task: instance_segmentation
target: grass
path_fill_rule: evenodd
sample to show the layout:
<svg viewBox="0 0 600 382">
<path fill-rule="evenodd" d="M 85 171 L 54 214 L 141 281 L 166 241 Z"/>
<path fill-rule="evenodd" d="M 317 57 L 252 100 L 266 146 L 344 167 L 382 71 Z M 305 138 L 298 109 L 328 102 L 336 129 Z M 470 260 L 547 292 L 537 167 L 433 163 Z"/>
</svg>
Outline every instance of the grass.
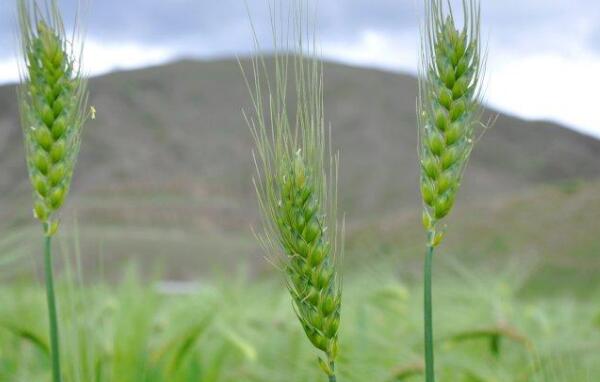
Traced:
<svg viewBox="0 0 600 382">
<path fill-rule="evenodd" d="M 106 200 L 111 209 L 127 211 L 99 224 L 86 213 L 88 200 L 80 198 L 78 204 L 87 225 L 74 226 L 66 215 L 57 242 L 58 254 L 72 252 L 70 245 L 77 237 L 82 247 L 83 272 L 90 283 L 82 285 L 65 280 L 66 270 L 58 279 L 58 295 L 64 346 L 75 341 L 73 322 L 88 322 L 91 334 L 85 362 L 74 350 L 64 350 L 64 369 L 83 369 L 99 362 L 103 371 L 100 381 L 124 381 L 113 369 L 143 381 L 205 381 L 266 382 L 319 380 L 321 374 L 314 364 L 316 356 L 293 315 L 287 291 L 279 278 L 264 272 L 267 268 L 250 233 L 216 225 L 210 227 L 190 225 L 184 215 L 175 225 L 163 211 L 176 207 L 170 202 L 158 207 L 144 223 L 128 218 L 148 209 L 148 203 L 138 198 L 118 199 L 112 196 L 88 201 L 93 206 Z M 600 289 L 595 288 L 599 266 L 597 256 L 597 212 L 600 206 L 600 184 L 589 182 L 571 191 L 560 186 L 543 186 L 485 203 L 463 203 L 448 220 L 453 229 L 443 244 L 434 275 L 436 282 L 436 363 L 439 381 L 516 381 L 532 361 L 520 343 L 503 338 L 500 358 L 491 353 L 491 339 L 474 338 L 456 343 L 450 339 L 460 334 L 468 337 L 508 322 L 520 334 L 526 333 L 537 349 L 533 358 L 543 361 L 533 382 L 596 381 L 600 376 L 595 363 L 600 325 L 600 310 L 594 302 L 600 297 Z M 422 372 L 420 273 L 422 238 L 418 211 L 414 210 L 350 226 L 345 262 L 344 308 L 340 336 L 341 355 L 338 361 L 339 381 L 393 381 L 393 376 Z M 0 329 L 0 381 L 37 381 L 49 377 L 47 356 L 34 343 L 47 343 L 43 288 L 40 283 L 39 246 L 23 244 L 36 227 L 17 228 L 0 237 L 0 317 L 20 326 Z M 219 300 L 215 313 L 226 328 L 233 328 L 234 342 L 211 322 L 210 329 L 197 338 L 182 361 L 186 371 L 168 371 L 167 361 L 150 357 L 159 349 L 183 347 L 185 332 L 200 324 L 205 305 Z M 159 266 L 166 278 L 199 279 L 199 289 L 190 295 L 157 294 L 151 276 Z M 125 271 L 131 255 L 142 265 L 139 278 Z M 132 326 L 145 309 L 151 326 Z M 89 297 L 90 306 L 71 302 L 73 293 Z M 120 334 L 137 329 L 135 345 Z M 422 373 L 403 380 L 422 381 Z M 152 237 L 166 238 L 145 244 Z M 537 216 L 537 224 L 531 224 L 530 216 Z M 83 378 L 68 381 L 97 381 Z M 175 350 L 165 350 L 173 358 Z M 125 364 L 135 359 L 135 366 Z"/>
<path fill-rule="evenodd" d="M 249 279 L 242 273 L 235 277 L 209 279 L 178 292 L 161 292 L 158 284 L 141 281 L 131 267 L 127 277 L 119 284 L 92 283 L 80 285 L 76 271 L 63 273 L 57 288 L 61 308 L 65 382 L 156 382 L 160 381 L 303 382 L 320 379 L 320 372 L 314 365 L 315 353 L 295 319 L 287 291 L 279 278 Z M 600 310 L 586 299 L 525 293 L 522 289 L 530 275 L 520 267 L 505 264 L 494 272 L 492 267 L 472 270 L 452 256 L 440 258 L 436 272 L 436 302 L 440 312 L 436 322 L 436 350 L 438 379 L 444 382 L 540 381 L 549 382 L 596 381 L 600 374 L 595 355 L 600 349 Z M 344 313 L 340 335 L 339 379 L 345 381 L 420 381 L 423 371 L 420 310 L 422 289 L 420 283 L 390 272 L 399 265 L 388 261 L 374 262 L 368 267 L 346 269 Z M 19 282 L 0 286 L 0 380 L 8 382 L 41 381 L 49 377 L 42 288 Z M 600 297 L 598 289 L 592 298 Z"/>
</svg>

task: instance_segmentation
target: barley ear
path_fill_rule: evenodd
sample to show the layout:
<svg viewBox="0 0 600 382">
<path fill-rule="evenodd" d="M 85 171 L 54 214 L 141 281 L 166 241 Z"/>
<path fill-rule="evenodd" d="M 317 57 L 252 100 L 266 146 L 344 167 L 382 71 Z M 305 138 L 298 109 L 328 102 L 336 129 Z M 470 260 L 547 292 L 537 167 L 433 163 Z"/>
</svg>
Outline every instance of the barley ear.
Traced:
<svg viewBox="0 0 600 382">
<path fill-rule="evenodd" d="M 305 25 L 309 25 L 304 15 L 306 10 L 301 0 L 297 8 L 291 9 L 291 36 L 280 36 L 273 21 L 275 51 L 273 66 L 260 55 L 252 60 L 252 82 L 245 76 L 253 104 L 253 114 L 246 118 L 256 143 L 255 158 L 257 172 L 255 184 L 263 219 L 264 232 L 258 237 L 268 253 L 273 256 L 283 271 L 297 318 L 313 346 L 325 354 L 325 359 L 319 358 L 319 365 L 331 382 L 335 380 L 335 361 L 337 357 L 342 295 L 338 264 L 343 252 L 341 236 L 343 229 L 337 218 L 337 155 L 331 156 L 323 111 L 323 86 L 322 65 L 313 41 L 306 41 Z M 296 105 L 288 110 L 288 93 L 290 89 Z"/>
<path fill-rule="evenodd" d="M 443 0 L 426 0 L 426 20 L 422 27 L 419 78 L 418 116 L 419 134 L 419 148 L 421 172 L 420 185 L 424 207 L 423 223 L 430 236 L 430 245 L 435 247 L 443 240 L 443 229 L 439 224 L 451 211 L 462 179 L 463 173 L 476 140 L 476 127 L 482 125 L 479 121 L 485 56 L 482 52 L 480 32 L 480 8 L 478 0 L 462 0 L 464 24 L 461 29 L 456 26 L 455 19 L 451 9 L 446 12 Z"/>
<path fill-rule="evenodd" d="M 41 3 L 34 0 L 17 0 L 20 32 L 21 54 L 21 74 L 22 80 L 18 92 L 22 128 L 24 137 L 28 170 L 34 193 L 34 215 L 45 227 L 46 235 L 51 236 L 56 232 L 58 224 L 56 214 L 63 204 L 68 194 L 75 165 L 79 151 L 81 131 L 88 114 L 87 109 L 87 81 L 81 74 L 79 57 L 76 52 L 83 46 L 75 46 L 73 41 L 67 38 L 56 0 L 47 0 Z"/>
</svg>

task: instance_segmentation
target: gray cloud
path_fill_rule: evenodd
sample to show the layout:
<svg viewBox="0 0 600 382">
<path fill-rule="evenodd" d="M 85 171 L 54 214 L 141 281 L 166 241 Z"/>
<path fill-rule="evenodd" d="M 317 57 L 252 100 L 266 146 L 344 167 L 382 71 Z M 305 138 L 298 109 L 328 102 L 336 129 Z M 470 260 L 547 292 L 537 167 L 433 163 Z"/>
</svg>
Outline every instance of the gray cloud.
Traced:
<svg viewBox="0 0 600 382">
<path fill-rule="evenodd" d="M 5 58 L 5 57 L 13 54 L 16 43 L 16 27 L 13 9 L 10 7 L 3 7 L 0 13 L 0 58 Z"/>
<path fill-rule="evenodd" d="M 88 18 L 88 35 L 96 40 L 113 43 L 125 41 L 151 46 L 167 47 L 180 54 L 227 54 L 247 52 L 251 46 L 248 19 L 243 0 L 125 0 L 89 0 L 91 4 Z M 551 49 L 558 43 L 565 43 L 576 36 L 581 25 L 590 24 L 600 24 L 600 3 L 596 0 L 504 0 L 500 1 L 482 1 L 486 18 L 485 28 L 497 43 L 517 49 Z M 354 41 L 362 31 L 371 30 L 391 34 L 409 31 L 416 34 L 421 0 L 320 0 L 318 4 L 318 16 L 320 36 L 323 41 Z M 5 0 L 10 4 L 0 10 L 0 58 L 5 58 L 13 53 L 14 42 L 13 1 Z M 251 11 L 260 39 L 268 41 L 269 21 L 266 0 L 246 0 L 250 5 Z M 67 14 L 66 20 L 71 22 L 76 0 L 61 0 L 60 4 Z M 600 50 L 600 44 L 596 36 L 589 41 Z"/>
<path fill-rule="evenodd" d="M 113 42 L 124 41 L 156 46 L 168 46 L 183 53 L 193 53 L 210 51 L 227 53 L 245 52 L 251 47 L 250 30 L 247 11 L 243 0 L 198 1 L 194 0 L 133 0 L 129 1 L 115 0 L 92 1 L 87 19 L 88 36 L 100 41 Z M 369 29 L 391 32 L 416 25 L 414 0 L 399 1 L 395 0 L 329 0 L 318 3 L 318 23 L 321 36 L 337 40 L 352 39 L 360 30 Z M 0 57 L 5 57 L 14 45 L 12 29 L 5 27 L 12 22 L 14 11 L 10 6 L 2 9 L 0 16 Z M 264 0 L 249 0 L 252 15 L 259 36 L 268 40 L 269 32 L 269 12 Z M 64 0 L 59 3 L 65 11 L 67 24 L 74 19 L 73 11 L 78 0 Z"/>
<path fill-rule="evenodd" d="M 227 32 L 230 27 L 240 24 L 247 25 L 248 21 L 244 0 L 221 0 L 217 2 L 186 0 L 165 1 L 161 0 L 136 0 L 125 3 L 113 0 L 93 4 L 93 13 L 92 28 L 114 36 L 123 33 L 147 41 L 154 39 L 160 40 L 183 36 L 187 34 L 210 34 L 216 31 Z M 319 21 L 322 28 L 337 33 L 346 33 L 367 27 L 385 28 L 394 29 L 405 26 L 407 22 L 414 23 L 414 13 L 413 0 L 398 1 L 394 0 L 329 0 L 318 3 Z M 251 15 L 261 29 L 268 25 L 266 0 L 250 1 Z"/>
</svg>

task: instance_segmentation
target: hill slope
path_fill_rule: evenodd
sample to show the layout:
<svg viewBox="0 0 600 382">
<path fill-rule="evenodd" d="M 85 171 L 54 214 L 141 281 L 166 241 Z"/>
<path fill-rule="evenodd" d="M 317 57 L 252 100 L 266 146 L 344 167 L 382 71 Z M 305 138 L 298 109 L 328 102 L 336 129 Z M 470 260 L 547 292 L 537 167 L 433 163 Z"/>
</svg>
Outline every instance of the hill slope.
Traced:
<svg viewBox="0 0 600 382">
<path fill-rule="evenodd" d="M 98 119 L 90 122 L 86 130 L 75 188 L 88 191 L 154 186 L 158 188 L 181 187 L 181 192 L 225 193 L 237 198 L 251 198 L 250 178 L 253 171 L 249 160 L 252 145 L 249 133 L 241 117 L 241 110 L 248 107 L 248 96 L 236 61 L 200 62 L 185 61 L 167 66 L 114 74 L 91 80 L 92 103 L 98 111 Z M 334 145 L 342 151 L 341 175 L 343 198 L 347 208 L 358 214 L 401 208 L 415 201 L 416 155 L 415 106 L 416 81 L 410 76 L 329 64 L 325 68 L 327 119 L 332 122 Z M 550 123 L 528 122 L 501 115 L 493 129 L 488 132 L 477 148 L 470 166 L 465 193 L 469 195 L 509 192 L 539 182 L 552 182 L 569 178 L 591 178 L 600 175 L 600 142 Z M 0 88 L 0 165 L 4 170 L 0 180 L 0 193 L 4 196 L 19 193 L 26 185 L 20 133 L 17 123 L 17 110 L 13 88 Z"/>
<path fill-rule="evenodd" d="M 242 108 L 248 109 L 248 96 L 237 62 L 225 60 L 209 62 L 185 61 L 165 66 L 108 75 L 91 80 L 91 102 L 98 110 L 97 119 L 89 123 L 86 129 L 69 210 L 77 209 L 80 223 L 118 227 L 166 227 L 220 238 L 231 245 L 231 254 L 253 246 L 233 240 L 232 232 L 250 240 L 248 226 L 256 221 L 257 211 L 251 180 L 253 169 L 250 161 L 252 141 L 241 115 Z M 415 117 L 416 80 L 410 76 L 327 63 L 325 68 L 326 118 L 332 123 L 334 147 L 341 150 L 340 197 L 351 227 L 388 215 L 393 216 L 418 209 L 417 179 L 418 175 Z M 492 130 L 488 131 L 475 150 L 461 196 L 463 202 L 480 202 L 518 193 L 546 183 L 557 183 L 575 179 L 590 180 L 600 177 L 600 141 L 579 134 L 552 123 L 525 121 L 501 114 Z M 29 195 L 14 88 L 9 86 L 0 88 L 0 216 L 4 227 L 31 223 Z M 216 245 L 210 251 L 221 251 L 223 247 Z"/>
</svg>

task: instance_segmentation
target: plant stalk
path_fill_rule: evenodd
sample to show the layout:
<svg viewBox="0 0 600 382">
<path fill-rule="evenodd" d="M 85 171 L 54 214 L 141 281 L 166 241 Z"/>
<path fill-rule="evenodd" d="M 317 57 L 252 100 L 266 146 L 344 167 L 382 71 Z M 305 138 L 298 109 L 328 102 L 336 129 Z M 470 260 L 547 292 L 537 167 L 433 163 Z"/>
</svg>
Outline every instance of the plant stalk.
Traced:
<svg viewBox="0 0 600 382">
<path fill-rule="evenodd" d="M 433 333 L 433 323 L 432 300 L 432 268 L 434 247 L 430 239 L 430 244 L 428 245 L 424 268 L 424 334 L 425 356 L 425 360 L 426 382 L 435 382 L 434 364 Z"/>
<path fill-rule="evenodd" d="M 328 354 L 329 362 L 329 367 L 331 371 L 331 374 L 328 375 L 328 381 L 331 382 L 336 382 L 337 380 L 335 373 L 335 362 Z"/>
<path fill-rule="evenodd" d="M 59 341 L 59 335 L 57 317 L 57 313 L 55 296 L 53 274 L 52 256 L 51 251 L 51 236 L 47 235 L 45 237 L 45 275 L 49 324 L 51 347 L 51 353 L 53 382 L 61 382 L 60 358 Z"/>
</svg>

